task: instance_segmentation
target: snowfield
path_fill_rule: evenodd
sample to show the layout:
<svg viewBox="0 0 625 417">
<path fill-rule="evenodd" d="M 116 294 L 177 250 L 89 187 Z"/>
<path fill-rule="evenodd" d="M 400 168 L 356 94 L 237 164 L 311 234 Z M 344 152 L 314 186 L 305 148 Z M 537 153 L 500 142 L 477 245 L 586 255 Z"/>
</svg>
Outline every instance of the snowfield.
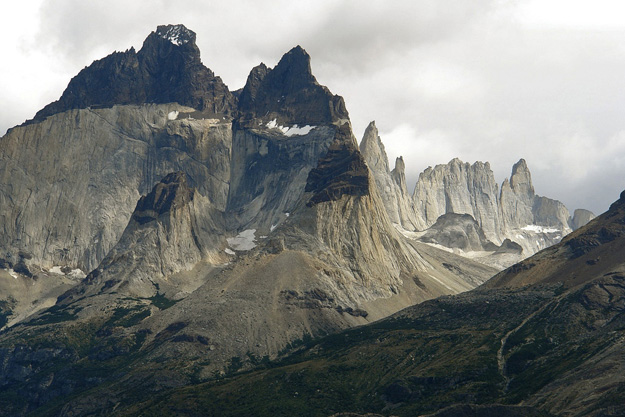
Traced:
<svg viewBox="0 0 625 417">
<path fill-rule="evenodd" d="M 232 249 L 239 251 L 247 251 L 252 249 L 256 246 L 255 239 L 256 241 L 255 235 L 256 229 L 249 229 L 240 233 L 235 237 L 231 238 L 227 238 L 227 242 Z"/>
<path fill-rule="evenodd" d="M 559 229 L 543 227 L 544 226 L 534 225 L 528 225 L 524 227 L 520 230 L 535 232 L 536 233 L 559 233 L 560 231 Z"/>
</svg>

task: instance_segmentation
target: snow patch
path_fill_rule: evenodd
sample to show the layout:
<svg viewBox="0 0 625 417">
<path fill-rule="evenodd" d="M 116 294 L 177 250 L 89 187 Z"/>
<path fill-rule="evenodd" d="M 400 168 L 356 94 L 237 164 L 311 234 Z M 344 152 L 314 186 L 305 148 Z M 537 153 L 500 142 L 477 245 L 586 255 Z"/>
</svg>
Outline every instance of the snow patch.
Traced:
<svg viewBox="0 0 625 417">
<path fill-rule="evenodd" d="M 537 225 L 528 225 L 524 227 L 520 230 L 535 232 L 536 233 L 556 233 L 560 232 L 560 230 L 555 228 L 549 228 Z"/>
<path fill-rule="evenodd" d="M 235 252 L 230 249 L 231 248 L 227 248 L 223 251 L 227 254 L 230 255 L 235 255 Z"/>
<path fill-rule="evenodd" d="M 270 232 L 273 232 L 277 226 L 278 225 L 274 225 L 272 224 L 270 228 Z"/>
<path fill-rule="evenodd" d="M 169 41 L 175 45 L 180 46 L 189 42 L 190 32 L 185 28 L 181 25 L 175 25 L 168 28 L 167 32 L 157 32 L 160 37 Z"/>
<path fill-rule="evenodd" d="M 446 252 L 453 253 L 457 252 L 455 251 L 464 252 L 458 249 L 455 250 L 451 248 L 435 243 L 427 242 L 423 242 L 430 246 L 437 248 Z"/>
<path fill-rule="evenodd" d="M 287 217 L 291 216 L 290 215 L 290 213 L 286 212 L 285 215 Z"/>
<path fill-rule="evenodd" d="M 397 223 L 393 223 L 393 225 L 397 231 L 403 235 L 405 237 L 411 239 L 417 239 L 426 233 L 424 232 L 419 232 L 411 231 L 404 229 L 401 225 Z"/>
<path fill-rule="evenodd" d="M 273 120 L 267 123 L 266 126 L 267 128 L 272 129 L 276 129 L 280 130 L 283 134 L 287 132 L 289 129 L 290 128 L 278 125 L 277 120 L 278 119 L 273 119 Z"/>
<path fill-rule="evenodd" d="M 255 235 L 256 229 L 249 229 L 239 233 L 235 238 L 227 238 L 228 245 L 235 250 L 242 251 L 247 251 L 252 249 L 256 246 L 255 239 Z"/>
<path fill-rule="evenodd" d="M 176 120 L 179 114 L 179 112 L 177 111 L 172 111 L 168 113 L 168 120 Z"/>
<path fill-rule="evenodd" d="M 288 137 L 305 135 L 309 133 L 318 126 L 313 126 L 307 125 L 300 127 L 296 125 L 289 127 L 282 126 L 277 124 L 277 119 L 274 119 L 266 124 L 266 127 L 270 129 L 277 129 L 281 131 L 284 135 Z"/>
<path fill-rule="evenodd" d="M 62 271 L 60 266 L 52 266 L 54 267 L 50 268 L 48 272 L 53 274 L 60 275 L 65 275 Z"/>
<path fill-rule="evenodd" d="M 431 274 L 428 274 L 430 278 L 437 282 L 448 289 L 449 290 L 453 292 L 454 290 L 449 286 L 442 281 L 437 278 Z"/>
<path fill-rule="evenodd" d="M 285 133 L 285 135 L 289 137 L 296 136 L 301 136 L 309 133 L 317 126 L 314 126 L 306 125 L 302 127 L 298 127 L 298 125 L 294 125 L 294 126 L 288 129 Z"/>
<path fill-rule="evenodd" d="M 87 276 L 84 271 L 81 271 L 83 270 L 76 268 L 78 269 L 73 269 L 68 275 L 69 277 L 77 279 L 83 279 Z"/>
<path fill-rule="evenodd" d="M 8 269 L 8 273 L 15 279 L 17 280 L 18 278 L 18 276 L 16 272 L 11 268 L 12 269 Z"/>
</svg>

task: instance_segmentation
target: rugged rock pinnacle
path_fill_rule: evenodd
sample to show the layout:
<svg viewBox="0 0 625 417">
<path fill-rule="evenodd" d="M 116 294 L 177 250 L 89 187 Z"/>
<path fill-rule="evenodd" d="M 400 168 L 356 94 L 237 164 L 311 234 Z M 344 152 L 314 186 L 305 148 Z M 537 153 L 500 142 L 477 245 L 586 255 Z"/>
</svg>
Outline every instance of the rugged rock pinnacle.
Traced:
<svg viewBox="0 0 625 417">
<path fill-rule="evenodd" d="M 67 110 L 91 107 L 111 107 L 115 105 L 153 103 L 170 103 L 175 102 L 207 113 L 230 116 L 236 112 L 236 101 L 222 80 L 201 63 L 199 50 L 195 42 L 196 34 L 182 25 L 159 26 L 159 27 L 147 37 L 140 51 L 135 53 L 134 47 L 124 52 L 116 52 L 91 64 L 73 78 L 59 100 L 48 105 L 36 114 L 33 121 L 40 121 L 50 116 Z"/>
<path fill-rule="evenodd" d="M 262 64 L 253 69 L 241 94 L 239 108 L 245 120 L 260 118 L 267 121 L 276 119 L 278 124 L 283 126 L 294 125 L 302 126 L 307 125 L 315 126 L 331 124 L 341 119 L 348 119 L 348 114 L 342 97 L 334 95 L 325 87 L 320 85 L 312 73 L 310 65 L 310 56 L 302 47 L 296 46 L 282 57 L 278 64 L 272 69 L 268 69 Z"/>
</svg>

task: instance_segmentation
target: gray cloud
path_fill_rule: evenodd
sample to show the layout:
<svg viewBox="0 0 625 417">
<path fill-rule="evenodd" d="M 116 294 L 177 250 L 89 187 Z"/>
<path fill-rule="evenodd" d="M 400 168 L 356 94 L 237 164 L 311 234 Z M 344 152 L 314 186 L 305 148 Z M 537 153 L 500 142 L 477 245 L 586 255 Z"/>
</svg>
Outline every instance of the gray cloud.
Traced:
<svg viewBox="0 0 625 417">
<path fill-rule="evenodd" d="M 1 131 L 31 116 L 46 103 L 57 98 L 67 83 L 81 68 L 117 49 L 140 48 L 144 38 L 161 23 L 183 23 L 197 33 L 203 61 L 233 89 L 242 87 L 250 69 L 262 61 L 272 67 L 288 49 L 300 43 L 311 54 L 313 70 L 319 81 L 346 98 L 356 136 L 360 136 L 369 120 L 376 120 L 392 163 L 397 155 L 405 155 L 409 183 L 413 184 L 422 169 L 458 157 L 469 162 L 489 160 L 499 182 L 508 175 L 513 162 L 525 157 L 532 172 L 537 193 L 565 201 L 569 208 L 586 207 L 598 212 L 605 210 L 625 185 L 625 123 L 619 112 L 625 107 L 625 55 L 623 51 L 625 32 L 616 29 L 596 30 L 584 28 L 532 26 L 518 16 L 518 6 L 528 1 L 475 0 L 463 2 L 447 0 L 389 1 L 324 0 L 299 2 L 285 1 L 127 1 L 87 2 L 75 0 L 44 0 L 38 14 L 38 31 L 21 51 L 37 58 L 42 67 L 24 72 L 39 74 L 30 81 L 16 81 L 33 86 L 26 95 L 4 99 L 0 105 L 0 127 Z"/>
</svg>

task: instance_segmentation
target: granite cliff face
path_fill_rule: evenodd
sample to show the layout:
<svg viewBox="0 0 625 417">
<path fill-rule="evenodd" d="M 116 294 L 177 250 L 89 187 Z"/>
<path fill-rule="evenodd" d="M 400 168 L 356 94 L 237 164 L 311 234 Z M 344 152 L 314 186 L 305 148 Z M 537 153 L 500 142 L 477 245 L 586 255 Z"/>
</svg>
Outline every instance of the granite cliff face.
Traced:
<svg viewBox="0 0 625 417">
<path fill-rule="evenodd" d="M 558 242 L 563 236 L 587 223 L 594 215 L 586 210 L 578 210 L 576 216 L 571 217 L 567 208 L 559 201 L 536 195 L 526 162 L 522 159 L 513 166 L 510 178 L 503 181 L 500 189 L 488 162 L 464 163 L 457 158 L 446 164 L 428 168 L 420 174 L 411 197 L 408 193 L 405 181 L 405 166 L 402 158 L 397 158 L 395 169 L 389 172 L 388 157 L 373 121 L 365 131 L 360 147 L 374 178 L 390 220 L 402 233 L 411 238 L 442 246 L 462 255 L 499 268 L 504 268 L 545 248 Z M 450 214 L 469 215 L 465 220 L 458 217 L 441 217 Z M 479 230 L 474 230 L 469 219 L 474 219 Z"/>
<path fill-rule="evenodd" d="M 180 271 L 191 270 L 200 260 L 209 260 L 214 263 L 225 262 L 227 257 L 220 249 L 226 244 L 220 212 L 213 207 L 208 199 L 188 186 L 186 175 L 182 172 L 175 172 L 167 175 L 146 195 L 140 198 L 125 230 L 117 243 L 108 253 L 99 266 L 88 275 L 83 285 L 61 297 L 67 303 L 74 299 L 97 295 L 101 292 L 123 294 L 134 297 L 150 298 L 160 293 L 177 298 L 189 291 L 188 286 L 194 284 L 180 285 L 167 279 Z"/>
<path fill-rule="evenodd" d="M 415 210 L 427 227 L 433 225 L 440 216 L 447 213 L 471 214 L 483 230 L 487 238 L 495 243 L 501 243 L 500 233 L 501 227 L 498 211 L 498 186 L 488 163 L 477 162 L 472 165 L 463 162 L 456 158 L 445 165 L 438 165 L 434 168 L 428 168 L 420 175 L 414 190 L 413 197 L 416 206 Z"/>
<path fill-rule="evenodd" d="M 192 186 L 218 209 L 224 209 L 227 201 L 232 137 L 231 122 L 214 119 L 175 119 L 179 114 L 194 110 L 175 104 L 116 106 L 109 109 L 79 109 L 53 115 L 41 122 L 14 128 L 0 140 L 0 203 L 2 207 L 0 230 L 1 257 L 16 264 L 20 250 L 30 255 L 29 265 L 48 269 L 56 265 L 82 269 L 86 273 L 95 268 L 117 242 L 128 222 L 139 197 L 149 192 L 153 185 L 170 172 L 181 171 L 186 173 Z"/>
<path fill-rule="evenodd" d="M 417 215 L 421 217 L 427 228 L 432 226 L 439 216 L 449 213 L 468 214 L 476 220 L 488 240 L 498 245 L 508 240 L 522 247 L 523 251 L 515 258 L 506 259 L 501 265 L 509 265 L 556 243 L 564 236 L 572 231 L 571 225 L 579 227 L 592 218 L 593 214 L 585 210 L 578 212 L 578 223 L 571 218 L 567 208 L 559 201 L 536 195 L 527 163 L 522 159 L 513 166 L 510 178 L 504 180 L 499 191 L 488 163 L 476 162 L 473 166 L 455 159 L 446 164 L 426 169 L 420 176 L 413 195 Z"/>
<path fill-rule="evenodd" d="M 425 223 L 417 217 L 412 199 L 407 190 L 405 176 L 405 166 L 402 158 L 397 158 L 394 170 L 390 171 L 388 163 L 388 157 L 374 122 L 371 122 L 366 129 L 360 145 L 360 149 L 365 158 L 374 178 L 390 220 L 394 223 L 409 231 L 421 230 L 425 228 Z"/>
</svg>

